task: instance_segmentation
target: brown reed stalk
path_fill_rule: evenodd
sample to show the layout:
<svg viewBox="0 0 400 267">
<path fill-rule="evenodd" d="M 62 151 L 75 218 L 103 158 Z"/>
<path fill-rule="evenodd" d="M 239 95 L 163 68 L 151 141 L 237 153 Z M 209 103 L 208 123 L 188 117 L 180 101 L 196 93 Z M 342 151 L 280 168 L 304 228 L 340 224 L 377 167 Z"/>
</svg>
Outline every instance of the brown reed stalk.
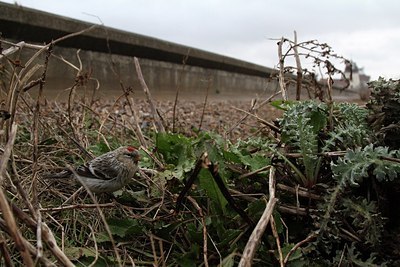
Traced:
<svg viewBox="0 0 400 267">
<path fill-rule="evenodd" d="M 253 231 L 245 247 L 240 261 L 238 267 L 248 267 L 252 266 L 253 258 L 267 226 L 272 216 L 274 209 L 276 203 L 278 199 L 275 196 L 275 167 L 271 166 L 269 177 L 269 199 L 266 205 L 266 207 L 259 221 Z"/>
<path fill-rule="evenodd" d="M 209 93 L 209 90 L 211 86 L 211 77 L 209 77 L 207 82 L 206 93 L 204 101 L 203 106 L 201 117 L 199 125 L 199 132 L 201 129 L 204 117 L 206 107 Z"/>
<path fill-rule="evenodd" d="M 14 241 L 16 246 L 20 253 L 23 261 L 26 266 L 33 266 L 33 261 L 28 249 L 23 241 L 23 237 L 19 228 L 18 227 L 12 212 L 5 193 L 1 187 L 0 190 L 0 208 L 5 222 L 5 226 L 8 230 L 9 234 Z M 16 136 L 17 130 L 17 124 L 12 124 L 10 135 L 0 162 L 0 181 L 4 181 L 4 173 L 6 169 L 13 147 Z"/>
<path fill-rule="evenodd" d="M 149 89 L 145 81 L 143 76 L 138 58 L 134 57 L 134 62 L 139 80 L 143 90 L 147 98 L 150 108 L 152 112 L 153 119 L 154 119 L 157 131 L 163 133 L 165 132 L 165 129 L 157 110 L 153 100 Z"/>
<path fill-rule="evenodd" d="M 172 132 L 175 133 L 175 129 L 177 114 L 176 109 L 177 107 L 180 90 L 180 89 L 182 82 L 182 78 L 184 74 L 187 60 L 188 60 L 190 51 L 190 48 L 189 48 L 187 53 L 183 59 L 182 64 L 182 71 L 179 80 L 179 82 L 176 88 L 175 100 L 174 102 L 173 109 L 172 128 Z"/>
<path fill-rule="evenodd" d="M 298 32 L 294 31 L 294 43 L 293 47 L 294 55 L 296 63 L 297 70 L 296 83 L 296 100 L 300 100 L 303 80 L 302 78 L 303 72 L 301 64 L 301 62 L 298 50 L 297 33 Z"/>
<path fill-rule="evenodd" d="M 288 100 L 288 95 L 286 86 L 285 81 L 285 76 L 284 72 L 285 68 L 284 63 L 285 63 L 285 59 L 283 55 L 282 48 L 285 39 L 282 37 L 280 41 L 278 43 L 278 48 L 279 66 L 279 82 L 283 100 L 286 101 Z"/>
</svg>

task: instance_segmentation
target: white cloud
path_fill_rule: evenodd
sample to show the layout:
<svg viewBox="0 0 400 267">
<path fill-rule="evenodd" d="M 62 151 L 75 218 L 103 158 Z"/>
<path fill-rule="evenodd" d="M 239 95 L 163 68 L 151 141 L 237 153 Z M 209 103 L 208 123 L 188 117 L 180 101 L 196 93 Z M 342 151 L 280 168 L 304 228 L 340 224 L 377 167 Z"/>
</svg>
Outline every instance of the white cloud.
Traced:
<svg viewBox="0 0 400 267">
<path fill-rule="evenodd" d="M 328 34 L 324 36 L 328 42 L 334 43 L 336 50 L 341 52 L 344 56 L 354 60 L 360 67 L 364 67 L 366 74 L 371 75 L 373 79 L 377 79 L 380 76 L 395 77 L 399 77 L 400 71 L 400 62 L 397 56 L 400 46 L 400 27 L 392 27 L 394 28 L 376 29 L 369 29 L 354 31 L 356 32 Z"/>
</svg>

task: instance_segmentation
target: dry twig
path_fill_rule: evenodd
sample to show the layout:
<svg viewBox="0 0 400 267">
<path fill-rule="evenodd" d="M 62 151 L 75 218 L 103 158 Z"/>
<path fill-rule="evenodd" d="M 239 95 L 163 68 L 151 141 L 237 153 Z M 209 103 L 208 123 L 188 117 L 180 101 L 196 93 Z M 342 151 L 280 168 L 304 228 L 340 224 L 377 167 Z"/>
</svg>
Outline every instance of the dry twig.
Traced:
<svg viewBox="0 0 400 267">
<path fill-rule="evenodd" d="M 289 251 L 284 260 L 284 265 L 286 265 L 290 257 L 299 247 L 305 243 L 306 243 L 313 239 L 317 236 L 315 233 L 311 233 L 308 237 L 303 240 L 299 242 Z"/>
<path fill-rule="evenodd" d="M 198 212 L 202 223 L 203 229 L 203 252 L 204 266 L 208 267 L 209 266 L 208 262 L 208 258 L 207 237 L 207 230 L 206 223 L 203 212 L 201 208 L 194 198 L 187 196 L 188 200 L 191 202 Z"/>
<path fill-rule="evenodd" d="M 271 214 L 271 227 L 273 235 L 275 239 L 278 251 L 280 266 L 283 267 L 284 267 L 284 262 L 281 245 L 280 244 L 280 240 L 276 227 L 276 225 L 274 217 Z"/>
<path fill-rule="evenodd" d="M 41 232 L 42 236 L 41 237 L 45 242 L 52 253 L 64 266 L 74 266 L 74 265 L 65 254 L 59 247 L 57 244 L 56 240 L 51 230 L 47 225 L 46 223 L 42 222 L 41 227 Z M 19 219 L 23 221 L 26 225 L 32 229 L 32 231 L 37 231 L 37 222 L 33 219 L 30 217 L 18 207 L 14 204 L 12 204 L 12 207 L 13 211 Z"/>
<path fill-rule="evenodd" d="M 284 59 L 282 51 L 282 47 L 285 40 L 283 37 L 282 37 L 280 41 L 278 43 L 278 48 L 279 66 L 279 82 L 283 100 L 286 101 L 288 100 L 288 96 L 284 75 L 285 77 L 284 69 L 285 71 L 284 62 L 285 62 Z"/>
<path fill-rule="evenodd" d="M 29 241 L 22 237 L 21 239 L 24 245 L 29 251 L 30 254 L 33 255 L 37 255 L 37 250 Z M 40 258 L 39 257 L 39 262 L 40 262 L 46 267 L 54 267 L 56 266 L 53 262 L 48 259 L 44 257 Z M 0 228 L 9 235 L 11 235 L 10 230 L 7 226 L 5 221 L 2 219 L 0 219 Z M 30 265 L 33 266 L 35 265 Z"/>
<path fill-rule="evenodd" d="M 137 58 L 135 56 L 134 61 L 139 80 L 145 94 L 149 103 L 152 112 L 153 118 L 155 121 L 158 132 L 165 132 L 165 130 L 158 113 L 153 100 L 149 89 L 144 79 L 139 62 Z"/>
<path fill-rule="evenodd" d="M 269 199 L 267 203 L 266 207 L 261 217 L 253 231 L 245 247 L 240 261 L 238 266 L 243 267 L 249 267 L 252 265 L 253 259 L 259 244 L 260 244 L 262 236 L 271 218 L 275 205 L 277 201 L 277 198 L 275 198 L 275 168 L 272 166 L 270 170 L 269 181 Z"/>
<path fill-rule="evenodd" d="M 16 246 L 20 253 L 24 263 L 27 266 L 33 266 L 33 261 L 25 242 L 23 242 L 23 238 L 20 230 L 17 225 L 6 196 L 2 188 L 0 188 L 0 209 L 2 213 L 5 223 L 5 227 L 7 228 L 8 232 L 14 241 Z M 13 123 L 11 130 L 10 137 L 3 153 L 0 164 L 0 181 L 4 181 L 4 174 L 6 170 L 7 164 L 12 151 L 14 142 L 16 137 L 17 130 L 17 126 Z"/>
<path fill-rule="evenodd" d="M 296 85 L 296 100 L 300 100 L 302 84 L 303 83 L 302 78 L 303 72 L 301 64 L 301 62 L 298 50 L 297 36 L 297 32 L 295 30 L 294 33 L 294 43 L 293 47 L 294 55 L 296 63 L 297 68 Z"/>
</svg>

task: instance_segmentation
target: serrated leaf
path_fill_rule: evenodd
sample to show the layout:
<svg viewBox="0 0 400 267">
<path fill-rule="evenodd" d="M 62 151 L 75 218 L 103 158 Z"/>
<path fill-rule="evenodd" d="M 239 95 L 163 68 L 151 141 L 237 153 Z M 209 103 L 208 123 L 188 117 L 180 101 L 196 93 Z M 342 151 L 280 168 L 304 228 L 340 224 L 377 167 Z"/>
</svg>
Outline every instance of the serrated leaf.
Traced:
<svg viewBox="0 0 400 267">
<path fill-rule="evenodd" d="M 257 199 L 249 204 L 247 210 L 248 214 L 253 218 L 257 221 L 261 216 L 265 208 L 266 204 L 267 203 L 263 200 L 265 199 Z"/>
<path fill-rule="evenodd" d="M 387 147 L 378 147 L 374 148 L 372 144 L 371 144 L 361 149 L 357 149 L 354 151 L 348 151 L 344 157 L 338 160 L 338 161 L 335 165 L 332 161 L 331 167 L 335 177 L 344 183 L 357 186 L 365 178 L 369 176 L 368 172 L 371 168 L 373 176 L 374 174 L 378 181 L 394 180 L 400 172 L 400 165 L 387 161 L 381 160 L 382 157 L 391 157 L 396 155 L 397 151 L 393 151 L 389 152 Z"/>
<path fill-rule="evenodd" d="M 276 229 L 279 235 L 280 234 L 284 231 L 284 226 L 281 220 L 281 214 L 279 212 L 275 211 L 274 211 L 273 215 L 274 217 L 276 228 Z"/>
<path fill-rule="evenodd" d="M 186 225 L 187 232 L 188 234 L 192 243 L 201 244 L 203 240 L 202 226 L 194 223 L 190 223 Z"/>
<path fill-rule="evenodd" d="M 285 144 L 292 148 L 293 152 L 301 153 L 301 157 L 298 161 L 303 165 L 305 170 L 304 176 L 306 180 L 299 177 L 298 180 L 302 182 L 304 186 L 309 187 L 314 185 L 318 176 L 319 168 L 320 166 L 318 157 L 316 156 L 319 151 L 318 143 L 319 141 L 319 132 L 326 127 L 327 121 L 327 105 L 323 103 L 318 103 L 314 101 L 301 101 L 289 106 L 280 122 L 282 130 L 281 139 Z"/>
</svg>

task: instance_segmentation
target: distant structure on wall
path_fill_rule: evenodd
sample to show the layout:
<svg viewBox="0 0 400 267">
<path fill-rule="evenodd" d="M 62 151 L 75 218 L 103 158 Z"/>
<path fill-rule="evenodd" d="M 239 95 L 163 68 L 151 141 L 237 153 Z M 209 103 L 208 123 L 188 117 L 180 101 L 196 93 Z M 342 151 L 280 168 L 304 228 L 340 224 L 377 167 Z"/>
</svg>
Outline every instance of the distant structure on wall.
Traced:
<svg viewBox="0 0 400 267">
<path fill-rule="evenodd" d="M 349 81 L 349 86 L 344 90 L 358 95 L 361 99 L 366 100 L 369 96 L 370 92 L 368 86 L 368 82 L 370 81 L 370 77 L 364 73 L 363 68 L 359 68 L 355 62 L 350 62 L 346 64 L 344 72 L 345 77 L 348 81 L 341 79 L 333 79 L 333 86 L 340 89 L 345 88 Z M 325 85 L 328 79 L 321 79 L 320 83 Z"/>
<path fill-rule="evenodd" d="M 369 76 L 365 74 L 364 75 L 363 68 L 359 68 L 355 62 L 350 62 L 352 63 L 347 63 L 345 69 L 344 73 L 346 78 L 350 81 L 350 84 L 349 89 L 352 90 L 362 93 L 363 90 L 367 90 L 368 88 L 368 84 L 367 84 L 370 80 L 370 76 Z"/>
</svg>

